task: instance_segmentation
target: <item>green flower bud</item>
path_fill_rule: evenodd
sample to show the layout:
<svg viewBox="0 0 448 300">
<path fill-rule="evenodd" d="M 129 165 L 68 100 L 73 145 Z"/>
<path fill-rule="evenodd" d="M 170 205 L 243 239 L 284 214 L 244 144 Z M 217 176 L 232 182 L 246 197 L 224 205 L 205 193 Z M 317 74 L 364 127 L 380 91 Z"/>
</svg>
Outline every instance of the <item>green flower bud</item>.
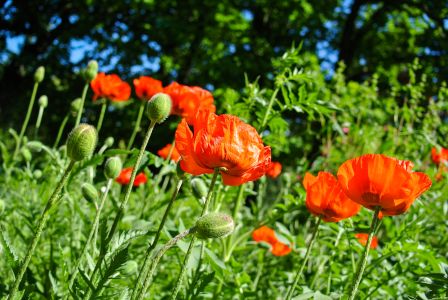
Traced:
<svg viewBox="0 0 448 300">
<path fill-rule="evenodd" d="M 114 142 L 114 138 L 113 137 L 109 137 L 105 140 L 104 145 L 107 145 L 105 146 L 110 147 L 112 146 Z"/>
<path fill-rule="evenodd" d="M 31 141 L 26 144 L 26 145 L 31 151 L 40 152 L 43 148 L 44 147 L 42 143 L 38 141 Z"/>
<path fill-rule="evenodd" d="M 215 238 L 219 238 L 224 237 L 233 232 L 234 228 L 234 222 L 232 218 L 228 215 L 221 213 L 209 213 L 199 219 L 196 223 L 195 228 L 195 232 L 198 238 L 202 239 Z"/>
<path fill-rule="evenodd" d="M 71 102 L 70 108 L 70 112 L 75 116 L 77 115 L 80 108 L 81 108 L 82 100 L 81 98 L 77 98 Z"/>
<path fill-rule="evenodd" d="M 5 209 L 5 204 L 4 200 L 0 199 L 0 215 L 2 215 Z"/>
<path fill-rule="evenodd" d="M 38 169 L 36 170 L 34 170 L 33 175 L 34 178 L 37 179 L 41 178 L 42 176 L 42 171 Z"/>
<path fill-rule="evenodd" d="M 90 203 L 93 203 L 97 201 L 99 197 L 99 194 L 97 190 L 94 186 L 89 183 L 84 183 L 81 188 L 82 194 L 85 199 Z"/>
<path fill-rule="evenodd" d="M 42 97 L 41 95 L 38 101 L 39 106 L 45 108 L 48 106 L 48 97 L 46 95 L 42 95 Z"/>
<path fill-rule="evenodd" d="M 126 261 L 121 268 L 121 273 L 128 276 L 131 275 L 136 274 L 138 270 L 138 266 L 137 262 L 133 260 L 128 260 L 130 261 Z"/>
<path fill-rule="evenodd" d="M 28 148 L 22 148 L 21 151 L 21 153 L 24 159 L 28 162 L 32 160 L 32 155 Z"/>
<path fill-rule="evenodd" d="M 89 82 L 93 80 L 97 75 L 98 71 L 98 64 L 96 60 L 90 60 L 86 68 L 83 73 L 84 79 Z"/>
<path fill-rule="evenodd" d="M 71 160 L 75 161 L 79 161 L 84 159 L 92 155 L 95 149 L 98 137 L 96 129 L 92 126 L 87 124 L 81 124 L 74 128 L 71 132 L 68 137 L 67 142 L 67 155 Z"/>
<path fill-rule="evenodd" d="M 160 124 L 160 123 L 164 122 L 169 115 L 171 111 L 172 106 L 172 102 L 170 96 L 166 94 L 162 93 L 157 93 L 147 102 L 146 113 L 149 119 Z"/>
<path fill-rule="evenodd" d="M 122 167 L 122 163 L 119 157 L 111 157 L 105 162 L 104 174 L 107 179 L 114 179 L 118 177 L 121 171 Z"/>
<path fill-rule="evenodd" d="M 196 177 L 191 180 L 191 182 L 193 193 L 198 199 L 204 198 L 207 196 L 208 190 L 208 189 L 205 183 L 202 179 Z"/>
<path fill-rule="evenodd" d="M 34 81 L 37 83 L 39 83 L 43 81 L 45 74 L 45 68 L 42 66 L 41 66 L 37 68 L 34 74 Z"/>
</svg>

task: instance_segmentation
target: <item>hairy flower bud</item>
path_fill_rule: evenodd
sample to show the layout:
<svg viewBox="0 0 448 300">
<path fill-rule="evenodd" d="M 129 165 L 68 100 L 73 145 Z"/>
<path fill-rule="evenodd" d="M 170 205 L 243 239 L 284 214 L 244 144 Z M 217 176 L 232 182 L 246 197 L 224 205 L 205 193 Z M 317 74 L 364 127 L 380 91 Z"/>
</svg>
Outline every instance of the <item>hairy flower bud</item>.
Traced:
<svg viewBox="0 0 448 300">
<path fill-rule="evenodd" d="M 97 75 L 98 71 L 98 62 L 95 60 L 90 60 L 86 68 L 83 72 L 83 76 L 85 80 L 89 82 L 93 80 Z"/>
<path fill-rule="evenodd" d="M 38 103 L 40 107 L 46 108 L 48 105 L 48 97 L 46 95 L 42 95 L 38 100 Z"/>
<path fill-rule="evenodd" d="M 92 126 L 87 124 L 81 124 L 74 128 L 69 135 L 67 141 L 67 156 L 74 161 L 79 161 L 91 156 L 96 146 L 97 140 L 97 133 L 96 129 Z"/>
<path fill-rule="evenodd" d="M 107 179 L 114 179 L 118 177 L 122 169 L 122 163 L 119 157 L 111 157 L 105 162 L 104 174 Z"/>
<path fill-rule="evenodd" d="M 171 111 L 172 106 L 172 102 L 170 96 L 166 94 L 162 93 L 157 93 L 148 101 L 146 111 L 148 117 L 151 121 L 155 122 L 160 123 L 164 122 L 169 115 Z"/>
<path fill-rule="evenodd" d="M 99 194 L 97 190 L 94 186 L 89 183 L 84 183 L 81 188 L 82 194 L 85 199 L 90 203 L 93 203 L 97 201 L 99 197 Z"/>
<path fill-rule="evenodd" d="M 233 232 L 234 228 L 234 221 L 229 215 L 221 213 L 210 213 L 204 216 L 203 216 L 196 222 L 195 229 L 196 234 L 198 238 L 202 239 L 215 238 L 219 238 L 224 237 Z"/>
<path fill-rule="evenodd" d="M 43 81 L 45 74 L 45 68 L 42 66 L 41 66 L 37 68 L 34 74 L 34 81 L 37 83 L 39 83 Z"/>
<path fill-rule="evenodd" d="M 105 141 L 104 144 L 105 145 L 108 147 L 111 147 L 114 143 L 114 138 L 112 137 L 108 137 L 108 139 L 107 137 Z"/>
<path fill-rule="evenodd" d="M 191 180 L 191 184 L 193 192 L 194 195 L 199 199 L 207 197 L 208 189 L 204 181 L 201 179 L 197 177 L 196 177 Z"/>
</svg>

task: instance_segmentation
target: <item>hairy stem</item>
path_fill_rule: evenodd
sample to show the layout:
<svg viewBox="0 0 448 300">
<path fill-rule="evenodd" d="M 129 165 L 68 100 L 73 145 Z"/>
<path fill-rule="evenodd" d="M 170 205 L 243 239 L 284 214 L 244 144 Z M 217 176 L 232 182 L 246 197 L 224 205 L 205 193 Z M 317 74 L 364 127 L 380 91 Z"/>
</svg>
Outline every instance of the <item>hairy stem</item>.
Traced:
<svg viewBox="0 0 448 300">
<path fill-rule="evenodd" d="M 87 82 L 84 87 L 83 90 L 82 94 L 80 107 L 78 111 L 76 120 L 75 125 L 76 128 L 80 123 L 81 117 L 82 117 L 85 100 L 89 86 L 89 83 Z"/>
<path fill-rule="evenodd" d="M 103 104 L 102 102 L 100 114 L 96 128 L 99 136 L 99 133 L 102 127 L 102 122 L 103 124 L 104 117 L 107 107 L 107 100 L 105 99 L 103 99 Z"/>
<path fill-rule="evenodd" d="M 138 114 L 134 128 L 134 129 L 130 138 L 127 146 L 127 150 L 129 150 L 132 148 L 135 138 L 137 134 L 140 130 L 140 126 L 146 102 L 147 101 L 141 101 L 140 107 L 138 113 Z"/>
<path fill-rule="evenodd" d="M 69 114 L 67 114 L 64 118 L 61 124 L 58 132 L 57 137 L 53 146 L 53 148 L 56 148 L 58 145 L 62 136 L 64 130 L 69 118 Z"/>
</svg>

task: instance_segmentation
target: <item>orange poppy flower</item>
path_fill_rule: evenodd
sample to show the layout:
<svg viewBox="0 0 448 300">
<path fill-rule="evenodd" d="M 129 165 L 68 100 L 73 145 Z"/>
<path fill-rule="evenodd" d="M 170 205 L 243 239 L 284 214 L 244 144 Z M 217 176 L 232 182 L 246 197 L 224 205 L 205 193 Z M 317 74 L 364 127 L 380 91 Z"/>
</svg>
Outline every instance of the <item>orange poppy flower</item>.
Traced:
<svg viewBox="0 0 448 300">
<path fill-rule="evenodd" d="M 135 89 L 136 95 L 142 100 L 148 100 L 154 95 L 158 93 L 163 92 L 162 82 L 151 77 L 147 76 L 141 76 L 137 79 L 134 79 L 133 82 Z"/>
<path fill-rule="evenodd" d="M 409 161 L 403 161 L 380 154 L 368 154 L 347 161 L 342 164 L 338 171 L 338 179 L 345 193 L 354 201 L 373 211 L 377 206 L 381 207 L 381 212 L 385 215 L 398 215 L 407 211 L 416 198 L 429 189 L 432 183 L 426 174 L 418 172 L 412 172 L 413 163 Z"/>
<path fill-rule="evenodd" d="M 277 162 L 271 162 L 271 163 L 266 172 L 266 174 L 268 177 L 275 178 L 279 176 L 282 170 L 282 166 L 281 163 Z"/>
<path fill-rule="evenodd" d="M 436 147 L 433 147 L 431 153 L 433 162 L 438 165 L 441 163 L 448 163 L 448 149 L 442 147 L 439 152 Z"/>
<path fill-rule="evenodd" d="M 264 146 L 261 138 L 255 129 L 251 126 L 245 123 L 235 116 L 229 115 L 217 115 L 209 111 L 199 111 L 193 124 L 194 134 L 190 129 L 185 118 L 178 125 L 175 136 L 175 143 L 178 151 L 182 158 L 180 162 L 180 166 L 182 170 L 193 175 L 209 174 L 213 173 L 216 168 L 221 168 L 221 173 L 224 185 L 237 186 L 249 181 L 253 181 L 258 179 L 265 174 L 271 160 L 271 151 L 270 147 Z"/>
<path fill-rule="evenodd" d="M 172 145 L 173 144 L 167 144 L 166 146 L 159 150 L 158 150 L 157 154 L 161 157 L 165 159 L 167 158 L 171 149 Z M 180 155 L 176 148 L 177 147 L 173 147 L 170 159 L 171 160 L 175 162 L 178 162 L 180 158 Z"/>
<path fill-rule="evenodd" d="M 357 233 L 359 234 L 355 234 L 355 236 L 358 240 L 361 245 L 365 246 L 367 243 L 368 238 L 369 234 L 365 233 Z M 377 248 L 378 244 L 378 239 L 375 235 L 371 241 L 370 248 L 373 249 Z"/>
<path fill-rule="evenodd" d="M 331 173 L 325 172 L 319 172 L 316 177 L 307 172 L 304 178 L 303 184 L 306 191 L 306 207 L 312 214 L 322 218 L 323 221 L 328 222 L 337 222 L 355 215 L 359 212 L 361 206 L 353 201 L 348 197 L 345 194 L 337 180 Z"/>
<path fill-rule="evenodd" d="M 267 226 L 263 226 L 253 231 L 252 236 L 253 240 L 257 242 L 265 242 L 271 245 L 271 253 L 276 256 L 282 256 L 286 255 L 290 253 L 292 249 L 286 244 L 283 243 L 279 241 L 275 235 L 275 231 Z"/>
<path fill-rule="evenodd" d="M 215 113 L 216 108 L 214 104 L 214 99 L 211 93 L 206 90 L 196 86 L 190 87 L 191 86 L 182 85 L 176 82 L 172 82 L 171 84 L 164 88 L 164 93 L 170 95 L 172 102 L 172 109 L 171 113 L 186 118 L 188 124 L 193 124 L 196 114 L 200 110 L 207 110 Z"/>
<path fill-rule="evenodd" d="M 98 73 L 96 77 L 91 82 L 91 87 L 94 93 L 93 100 L 97 100 L 99 98 L 106 98 L 112 101 L 120 102 L 121 101 L 125 101 L 129 99 L 131 92 L 131 88 L 127 82 L 122 81 L 118 75 L 114 74 L 107 75 L 104 73 Z"/>
<path fill-rule="evenodd" d="M 128 185 L 130 181 L 133 168 L 131 168 L 133 167 L 123 168 L 120 174 L 115 180 L 117 182 L 121 184 L 122 185 Z M 147 176 L 142 172 L 138 174 L 137 174 L 133 184 L 133 186 L 137 187 L 147 182 Z"/>
</svg>

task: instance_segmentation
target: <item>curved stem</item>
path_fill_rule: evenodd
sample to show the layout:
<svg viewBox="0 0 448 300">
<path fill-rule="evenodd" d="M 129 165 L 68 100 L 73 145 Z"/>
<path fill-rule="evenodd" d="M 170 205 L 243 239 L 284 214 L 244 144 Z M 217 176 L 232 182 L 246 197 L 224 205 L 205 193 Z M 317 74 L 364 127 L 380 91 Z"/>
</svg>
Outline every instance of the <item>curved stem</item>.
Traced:
<svg viewBox="0 0 448 300">
<path fill-rule="evenodd" d="M 178 293 L 182 284 L 184 274 L 185 274 L 187 264 L 188 264 L 191 253 L 196 238 L 197 237 L 193 236 L 190 242 L 190 244 L 185 257 L 179 274 L 174 288 L 171 294 L 170 299 L 176 299 Z M 219 174 L 219 169 L 217 168 L 214 173 L 212 179 L 204 206 L 200 216 L 201 217 L 207 212 L 210 201 L 212 197 L 213 190 Z"/>
<path fill-rule="evenodd" d="M 38 116 L 36 121 L 35 130 L 35 134 L 34 132 L 35 137 L 37 137 L 38 131 L 40 127 L 43 115 L 44 109 L 44 107 L 40 106 L 39 109 Z"/>
<path fill-rule="evenodd" d="M 99 133 L 101 129 L 104 118 L 104 116 L 106 111 L 107 105 L 107 100 L 105 99 L 103 99 L 103 103 L 102 103 L 100 115 L 98 121 L 96 128 L 99 136 Z"/>
<path fill-rule="evenodd" d="M 133 300 L 136 295 L 138 290 L 143 283 L 146 274 L 151 265 L 150 255 L 153 249 L 156 247 L 170 210 L 180 190 L 183 183 L 183 179 L 179 179 L 175 190 L 166 208 L 160 224 L 156 234 L 153 241 L 148 247 L 146 251 L 145 256 L 144 262 L 139 274 L 132 293 L 131 298 Z"/>
<path fill-rule="evenodd" d="M 75 280 L 79 270 L 78 269 L 86 253 L 98 226 L 101 212 L 110 189 L 113 182 L 113 179 L 109 179 L 107 183 L 105 192 L 104 192 L 100 202 L 100 204 L 96 211 L 96 214 L 88 237 L 86 241 L 79 257 L 76 263 L 72 273 L 70 277 L 69 285 L 69 289 L 71 289 Z"/>
<path fill-rule="evenodd" d="M 9 295 L 7 299 L 11 300 L 15 299 L 15 297 L 24 274 L 29 264 L 32 257 L 49 216 L 50 211 L 56 202 L 63 187 L 66 183 L 75 163 L 74 161 L 71 161 L 64 173 L 62 177 L 59 181 L 55 189 L 48 200 L 39 220 L 36 230 L 23 262 L 17 275 L 13 286 Z"/>
<path fill-rule="evenodd" d="M 58 145 L 62 136 L 62 134 L 64 130 L 69 118 L 69 114 L 67 114 L 63 120 L 61 124 L 58 132 L 57 137 L 53 146 L 53 148 L 56 148 Z"/>
<path fill-rule="evenodd" d="M 146 277 L 144 282 L 143 287 L 139 294 L 136 297 L 136 299 L 140 300 L 144 298 L 147 289 L 152 281 L 153 276 L 156 268 L 160 260 L 166 251 L 167 251 L 176 244 L 179 240 L 183 238 L 189 234 L 194 232 L 195 228 L 193 227 L 179 234 L 171 240 L 157 252 L 152 261 L 151 268 Z"/>
<path fill-rule="evenodd" d="M 137 173 L 139 167 L 144 154 L 144 152 L 157 122 L 151 121 L 138 155 L 134 166 L 132 171 L 130 180 L 123 200 L 116 215 L 111 228 L 109 232 L 105 241 L 105 246 L 104 246 L 96 264 L 93 272 L 91 278 L 93 280 L 101 265 L 104 259 L 109 245 L 115 232 L 119 222 L 121 219 L 130 196 L 132 189 Z M 92 290 L 90 288 L 87 293 L 86 300 L 91 294 Z"/>
<path fill-rule="evenodd" d="M 138 113 L 137 119 L 130 139 L 127 146 L 127 150 L 129 150 L 131 149 L 138 131 L 140 131 L 140 125 L 144 110 L 146 102 L 147 101 L 141 101 L 140 107 Z"/>
<path fill-rule="evenodd" d="M 21 142 L 25 133 L 28 124 L 32 111 L 36 96 L 39 83 L 35 82 L 33 89 L 28 108 L 27 113 L 25 117 L 25 119 L 23 123 L 16 146 L 13 156 L 14 160 L 17 155 L 19 151 L 21 144 Z"/>
<path fill-rule="evenodd" d="M 84 87 L 83 90 L 82 94 L 80 107 L 78 111 L 76 120 L 75 125 L 76 128 L 80 123 L 81 118 L 82 116 L 85 100 L 89 86 L 89 83 L 87 82 Z"/>
<path fill-rule="evenodd" d="M 314 230 L 312 234 L 311 240 L 309 241 L 305 256 L 299 269 L 296 274 L 293 284 L 290 287 L 288 291 L 287 295 L 285 299 L 290 300 L 292 297 L 294 293 L 295 289 L 302 274 L 308 259 L 310 255 L 311 251 L 310 251 L 315 241 L 318 234 L 318 232 L 319 226 L 321 222 L 321 218 L 319 218 L 316 222 Z"/>
<path fill-rule="evenodd" d="M 354 300 L 360 283 L 362 279 L 362 276 L 366 266 L 371 243 L 373 239 L 375 232 L 377 229 L 379 221 L 379 214 L 382 207 L 376 207 L 373 217 L 371 225 L 367 242 L 365 246 L 363 254 L 361 259 L 358 265 L 356 274 L 353 279 L 352 287 L 349 296 L 349 300 Z"/>
<path fill-rule="evenodd" d="M 279 90 L 278 88 L 276 89 L 275 89 L 272 95 L 268 104 L 268 106 L 264 116 L 262 122 L 258 131 L 261 132 L 264 128 L 266 126 L 267 120 L 268 118 L 273 105 L 274 101 Z"/>
</svg>

